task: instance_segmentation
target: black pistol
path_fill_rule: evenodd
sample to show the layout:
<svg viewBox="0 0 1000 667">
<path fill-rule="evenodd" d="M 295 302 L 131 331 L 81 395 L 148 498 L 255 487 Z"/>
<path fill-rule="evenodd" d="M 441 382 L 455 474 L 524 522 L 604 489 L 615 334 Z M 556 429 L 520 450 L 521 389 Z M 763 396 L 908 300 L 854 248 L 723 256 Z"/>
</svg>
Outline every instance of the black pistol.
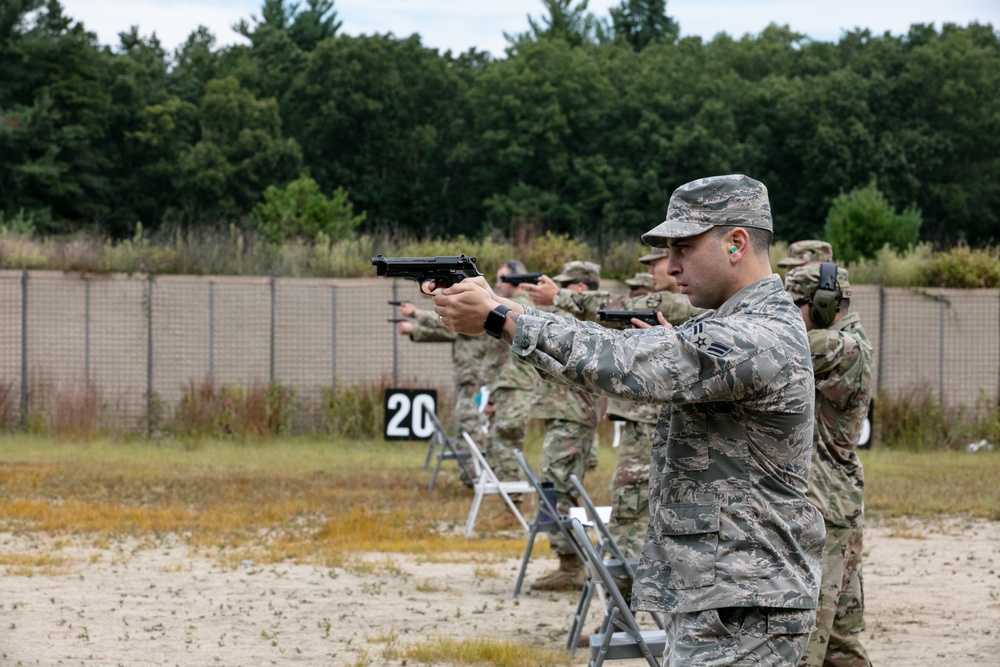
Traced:
<svg viewBox="0 0 1000 667">
<path fill-rule="evenodd" d="M 423 283 L 434 280 L 435 288 L 447 287 L 470 277 L 483 276 L 476 266 L 475 259 L 462 254 L 457 256 L 413 257 L 385 257 L 381 255 L 372 258 L 372 263 L 376 268 L 376 275 L 394 278 L 407 278 L 417 281 L 422 294 L 430 294 L 423 291 Z"/>
<path fill-rule="evenodd" d="M 529 272 L 527 273 L 510 273 L 500 277 L 500 281 L 506 283 L 516 286 L 523 284 L 537 284 L 540 277 L 544 274 L 541 272 Z"/>
<path fill-rule="evenodd" d="M 658 325 L 659 323 L 656 310 L 608 310 L 601 308 L 596 311 L 600 322 L 616 323 L 619 324 L 631 324 L 631 320 L 635 318 L 652 325 Z"/>
</svg>

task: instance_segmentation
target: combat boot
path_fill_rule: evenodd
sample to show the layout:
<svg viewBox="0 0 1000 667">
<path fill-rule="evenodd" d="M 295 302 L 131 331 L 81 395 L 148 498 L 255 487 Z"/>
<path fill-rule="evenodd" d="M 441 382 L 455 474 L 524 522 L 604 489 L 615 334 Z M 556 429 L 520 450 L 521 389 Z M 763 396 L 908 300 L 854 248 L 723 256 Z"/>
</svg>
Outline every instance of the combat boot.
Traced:
<svg viewBox="0 0 1000 667">
<path fill-rule="evenodd" d="M 558 554 L 560 561 L 558 569 L 538 579 L 531 584 L 531 590 L 546 591 L 572 591 L 581 589 L 585 581 L 586 572 L 583 564 L 575 554 Z"/>
</svg>

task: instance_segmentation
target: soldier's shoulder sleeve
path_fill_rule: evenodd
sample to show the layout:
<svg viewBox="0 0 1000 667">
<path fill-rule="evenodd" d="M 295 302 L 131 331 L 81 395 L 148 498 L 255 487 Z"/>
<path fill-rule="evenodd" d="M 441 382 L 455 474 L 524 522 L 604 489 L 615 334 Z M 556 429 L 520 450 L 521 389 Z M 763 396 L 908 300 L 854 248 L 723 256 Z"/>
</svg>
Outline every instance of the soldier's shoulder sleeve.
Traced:
<svg viewBox="0 0 1000 667">
<path fill-rule="evenodd" d="M 415 342 L 447 342 L 454 341 L 458 335 L 445 327 L 438 319 L 432 310 L 421 310 L 419 315 L 414 321 L 414 328 L 410 338 Z"/>
</svg>

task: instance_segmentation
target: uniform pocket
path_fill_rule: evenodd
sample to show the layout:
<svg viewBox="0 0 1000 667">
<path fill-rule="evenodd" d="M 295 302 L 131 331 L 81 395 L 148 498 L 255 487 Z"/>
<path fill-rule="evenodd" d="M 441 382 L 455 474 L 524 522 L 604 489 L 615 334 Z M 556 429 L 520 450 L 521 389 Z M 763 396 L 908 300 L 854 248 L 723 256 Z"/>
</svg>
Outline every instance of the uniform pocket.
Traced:
<svg viewBox="0 0 1000 667">
<path fill-rule="evenodd" d="M 720 508 L 717 503 L 684 503 L 668 504 L 664 503 L 659 506 L 656 518 L 655 539 L 647 541 L 644 551 L 646 557 L 659 562 L 668 573 L 667 586 L 674 589 L 686 589 L 713 585 L 716 575 L 715 566 L 719 537 L 719 520 Z"/>
</svg>

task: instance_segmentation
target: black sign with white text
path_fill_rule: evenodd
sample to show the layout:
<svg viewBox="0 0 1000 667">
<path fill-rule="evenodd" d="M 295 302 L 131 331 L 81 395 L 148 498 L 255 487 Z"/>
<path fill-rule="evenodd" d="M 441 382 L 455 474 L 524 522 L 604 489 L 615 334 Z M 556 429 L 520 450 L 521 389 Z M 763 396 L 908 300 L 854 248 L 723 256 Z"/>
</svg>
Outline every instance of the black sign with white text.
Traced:
<svg viewBox="0 0 1000 667">
<path fill-rule="evenodd" d="M 384 407 L 385 420 L 384 425 L 384 440 L 429 440 L 434 431 L 433 422 L 429 415 L 436 412 L 436 389 L 386 389 Z"/>
</svg>

